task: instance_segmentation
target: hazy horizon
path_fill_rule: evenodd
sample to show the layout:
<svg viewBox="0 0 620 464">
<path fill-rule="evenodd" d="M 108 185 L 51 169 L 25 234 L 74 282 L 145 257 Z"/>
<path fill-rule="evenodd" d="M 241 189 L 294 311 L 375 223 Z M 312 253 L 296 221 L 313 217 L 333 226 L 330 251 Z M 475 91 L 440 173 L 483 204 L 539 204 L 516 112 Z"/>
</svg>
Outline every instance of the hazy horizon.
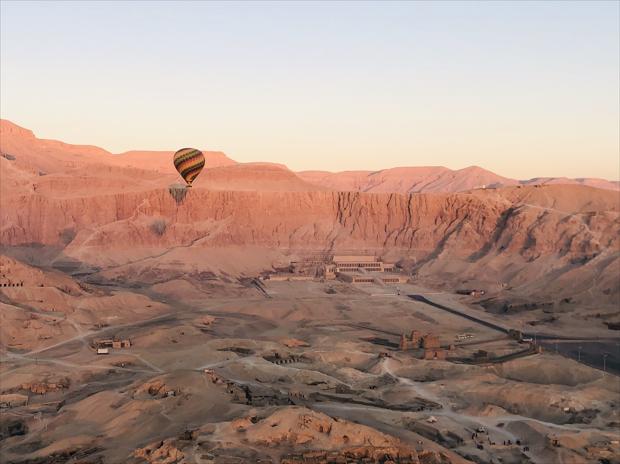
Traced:
<svg viewBox="0 0 620 464">
<path fill-rule="evenodd" d="M 239 162 L 267 161 L 285 164 L 293 170 L 376 170 L 399 166 L 445 166 L 454 170 L 476 165 L 510 178 L 555 177 L 595 177 L 616 180 L 620 177 L 618 2 L 528 3 L 214 3 L 2 2 L 1 117 L 32 130 L 38 137 L 99 146 L 114 153 L 132 150 L 174 150 L 185 145 L 222 152 Z"/>
</svg>

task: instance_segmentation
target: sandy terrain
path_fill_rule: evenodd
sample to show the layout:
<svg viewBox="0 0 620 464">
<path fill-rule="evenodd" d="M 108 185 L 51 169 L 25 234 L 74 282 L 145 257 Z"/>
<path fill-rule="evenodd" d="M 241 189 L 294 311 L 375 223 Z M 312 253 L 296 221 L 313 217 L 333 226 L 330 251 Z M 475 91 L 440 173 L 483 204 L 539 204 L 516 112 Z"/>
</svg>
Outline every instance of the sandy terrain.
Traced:
<svg viewBox="0 0 620 464">
<path fill-rule="evenodd" d="M 135 312 L 103 328 L 75 324 L 84 331 L 82 336 L 57 335 L 19 352 L 7 346 L 3 335 L 2 394 L 27 396 L 28 404 L 3 410 L 3 422 L 23 425 L 28 431 L 0 441 L 5 462 L 37 462 L 47 456 L 80 456 L 87 462 L 228 462 L 235 457 L 242 462 L 302 462 L 303 453 L 361 456 L 381 450 L 404 462 L 494 462 L 500 455 L 505 462 L 589 462 L 618 452 L 614 425 L 620 422 L 615 403 L 620 390 L 618 378 L 551 353 L 532 355 L 501 364 L 473 365 L 450 361 L 422 361 L 415 352 L 402 352 L 395 348 L 401 331 L 414 329 L 437 332 L 442 344 L 453 343 L 455 335 L 466 330 L 474 335 L 474 341 L 457 345 L 452 356 L 458 357 L 482 348 L 498 352 L 519 350 L 519 345 L 495 331 L 408 298 L 405 294 L 422 292 L 430 298 L 455 298 L 415 286 L 402 285 L 400 297 L 379 286 L 338 284 L 336 293 L 326 291 L 335 286 L 328 282 L 275 282 L 266 285 L 269 297 L 248 288 L 242 297 L 213 294 L 198 288 L 185 300 L 174 292 L 178 284 L 145 286 L 132 302 L 147 298 L 162 311 L 158 316 Z M 133 346 L 97 357 L 91 343 L 105 335 L 131 338 Z M 90 284 L 100 291 L 102 318 L 109 303 L 107 294 L 118 294 L 120 288 Z M 80 304 L 66 318 L 72 323 L 80 313 Z M 233 295 L 240 295 L 236 284 L 228 284 Z M 44 394 L 27 390 L 36 383 Z M 472 434 L 481 427 L 485 430 L 472 440 Z M 277 359 L 292 359 L 279 365 Z"/>
<path fill-rule="evenodd" d="M 1 121 L 0 188 L 0 463 L 226 463 L 389 462 L 412 463 L 566 463 L 619 462 L 620 328 L 620 199 L 614 183 L 594 180 L 517 182 L 474 167 L 455 172 L 442 168 L 401 168 L 373 173 L 293 173 L 284 166 L 269 163 L 237 164 L 221 153 L 206 152 L 207 167 L 190 191 L 180 190 L 167 152 L 131 152 L 115 155 L 98 148 L 37 139 L 29 130 Z M 290 273 L 291 263 L 339 253 L 373 255 L 395 263 L 400 284 L 384 283 L 373 273 L 373 283 L 354 283 Z M 427 336 L 429 346 L 404 350 L 399 347 L 414 329 Z M 290 281 L 263 279 L 274 272 L 288 273 Z M 483 183 L 502 188 L 475 189 Z"/>
</svg>

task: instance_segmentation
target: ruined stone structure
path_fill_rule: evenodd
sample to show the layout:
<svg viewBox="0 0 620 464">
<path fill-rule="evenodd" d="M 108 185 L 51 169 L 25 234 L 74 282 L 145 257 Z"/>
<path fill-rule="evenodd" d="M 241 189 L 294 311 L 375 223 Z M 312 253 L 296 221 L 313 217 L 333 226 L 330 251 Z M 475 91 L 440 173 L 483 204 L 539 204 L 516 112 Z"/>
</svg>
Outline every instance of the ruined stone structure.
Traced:
<svg viewBox="0 0 620 464">
<path fill-rule="evenodd" d="M 94 341 L 94 347 L 98 349 L 107 348 L 119 349 L 126 348 L 131 348 L 131 339 L 120 339 L 115 337 L 110 339 L 98 339 Z"/>
<path fill-rule="evenodd" d="M 0 287 L 23 287 L 24 284 L 23 281 L 18 282 L 14 282 L 10 280 L 3 280 L 1 281 L 0 282 Z"/>
<path fill-rule="evenodd" d="M 336 265 L 332 263 L 331 264 L 327 264 L 323 266 L 322 265 L 321 271 L 322 269 L 323 276 L 325 279 L 332 280 L 336 278 Z"/>
<path fill-rule="evenodd" d="M 278 365 L 307 362 L 307 360 L 302 356 L 291 355 L 287 355 L 283 356 L 276 352 L 273 356 L 269 356 L 264 358 L 266 360 Z"/>
<path fill-rule="evenodd" d="M 163 398 L 171 397 L 176 396 L 182 393 L 181 389 L 167 385 L 162 379 L 156 379 L 141 385 L 134 391 L 134 395 L 149 395 L 150 397 Z"/>
<path fill-rule="evenodd" d="M 407 276 L 395 274 L 390 274 L 390 275 L 383 277 L 379 279 L 385 284 L 407 283 L 409 279 L 408 278 Z"/>
<path fill-rule="evenodd" d="M 344 282 L 353 283 L 367 283 L 390 284 L 405 283 L 408 281 L 408 277 L 404 275 L 396 274 L 378 275 L 359 272 L 356 270 L 338 273 L 338 278 Z"/>
<path fill-rule="evenodd" d="M 291 389 L 288 393 L 289 399 L 293 402 L 301 400 L 308 400 L 310 397 L 310 392 L 298 389 Z"/>
<path fill-rule="evenodd" d="M 415 329 L 411 331 L 410 337 L 408 337 L 403 333 L 401 336 L 399 346 L 400 350 L 404 351 L 412 349 L 417 349 L 421 348 L 428 349 L 437 349 L 441 348 L 439 339 L 437 335 L 430 333 L 423 335 L 419 331 Z"/>
<path fill-rule="evenodd" d="M 427 349 L 435 349 L 440 348 L 440 344 L 439 339 L 436 335 L 432 334 L 426 334 L 422 339 L 422 348 Z"/>
<path fill-rule="evenodd" d="M 266 386 L 259 386 L 255 385 L 251 386 L 240 384 L 224 378 L 211 369 L 205 369 L 204 372 L 208 380 L 215 385 L 221 385 L 225 390 L 227 394 L 231 396 L 232 401 L 238 403 L 256 406 L 279 405 L 287 405 L 292 404 L 290 393 L 284 393 Z"/>
<path fill-rule="evenodd" d="M 64 379 L 54 382 L 43 382 L 25 383 L 21 384 L 20 389 L 22 390 L 29 391 L 32 393 L 41 395 L 45 394 L 49 392 L 55 392 L 69 388 L 70 383 L 69 379 Z"/>
<path fill-rule="evenodd" d="M 241 387 L 235 383 L 224 378 L 211 369 L 205 369 L 204 372 L 208 380 L 212 383 L 217 385 L 221 385 L 225 387 L 227 393 L 232 396 L 233 401 L 245 403 L 247 399 L 246 391 Z"/>
<path fill-rule="evenodd" d="M 402 351 L 407 351 L 410 347 L 409 341 L 404 333 L 403 333 L 400 338 L 399 345 L 399 349 Z"/>
<path fill-rule="evenodd" d="M 390 272 L 394 270 L 394 264 L 384 263 L 375 256 L 360 255 L 358 256 L 349 256 L 337 255 L 333 257 L 333 262 L 335 265 L 335 272 L 349 272 L 361 269 L 368 271 L 381 272 Z"/>
<path fill-rule="evenodd" d="M 275 272 L 268 272 L 263 274 L 262 279 L 276 281 L 287 281 L 321 279 L 333 280 L 337 277 L 351 283 L 372 283 L 381 280 L 377 283 L 406 283 L 409 277 L 398 274 L 391 274 L 379 277 L 360 274 L 360 272 L 376 272 L 389 273 L 394 271 L 394 264 L 385 263 L 373 255 L 338 255 L 334 256 L 322 253 L 307 256 L 297 261 L 292 261 L 288 267 L 275 269 Z"/>
<path fill-rule="evenodd" d="M 288 273 L 274 273 L 276 274 L 271 274 L 265 277 L 265 280 L 278 281 L 303 281 L 314 280 L 315 277 L 312 275 L 308 275 Z"/>
<path fill-rule="evenodd" d="M 374 283 L 376 279 L 372 276 L 367 274 L 339 273 L 338 278 L 342 281 L 349 283 Z"/>
</svg>

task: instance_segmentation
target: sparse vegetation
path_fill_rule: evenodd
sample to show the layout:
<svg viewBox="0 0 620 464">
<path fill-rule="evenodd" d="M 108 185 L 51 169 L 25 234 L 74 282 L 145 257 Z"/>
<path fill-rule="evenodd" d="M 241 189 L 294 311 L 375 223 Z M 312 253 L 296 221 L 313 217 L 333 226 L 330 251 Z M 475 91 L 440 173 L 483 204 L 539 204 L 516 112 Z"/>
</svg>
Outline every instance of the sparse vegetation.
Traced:
<svg viewBox="0 0 620 464">
<path fill-rule="evenodd" d="M 150 228 L 152 232 L 159 236 L 163 236 L 166 230 L 167 226 L 165 220 L 161 219 L 156 219 L 150 224 Z"/>
<path fill-rule="evenodd" d="M 187 194 L 188 189 L 184 185 L 178 184 L 174 184 L 170 186 L 169 187 L 169 192 L 172 197 L 176 202 L 177 204 L 181 204 Z"/>
</svg>

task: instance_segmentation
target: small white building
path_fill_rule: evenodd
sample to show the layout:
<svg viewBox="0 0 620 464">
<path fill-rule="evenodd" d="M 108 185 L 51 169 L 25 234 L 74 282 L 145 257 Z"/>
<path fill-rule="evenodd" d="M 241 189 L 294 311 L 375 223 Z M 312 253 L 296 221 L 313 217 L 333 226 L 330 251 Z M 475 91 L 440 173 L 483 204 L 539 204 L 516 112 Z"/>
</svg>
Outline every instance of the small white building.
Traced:
<svg viewBox="0 0 620 464">
<path fill-rule="evenodd" d="M 109 353 L 109 348 L 98 348 L 97 351 L 97 355 L 108 355 Z"/>
</svg>

